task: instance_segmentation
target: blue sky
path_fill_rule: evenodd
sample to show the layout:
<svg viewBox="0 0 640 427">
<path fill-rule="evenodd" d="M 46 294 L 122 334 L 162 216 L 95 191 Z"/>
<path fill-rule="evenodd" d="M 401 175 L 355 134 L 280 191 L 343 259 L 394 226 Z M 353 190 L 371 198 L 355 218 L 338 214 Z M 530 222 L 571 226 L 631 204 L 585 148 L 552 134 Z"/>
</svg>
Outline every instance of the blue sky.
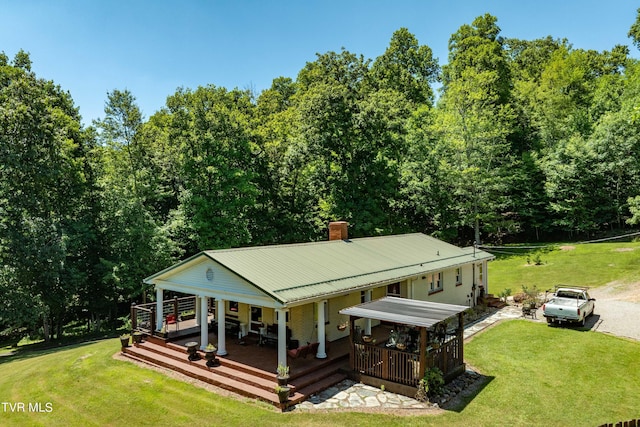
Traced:
<svg viewBox="0 0 640 427">
<path fill-rule="evenodd" d="M 116 89 L 130 89 L 147 118 L 165 104 L 166 97 L 174 93 L 178 87 L 193 88 L 209 84 L 231 88 L 252 89 L 259 93 L 270 86 L 272 79 L 281 76 L 294 78 L 307 61 L 314 61 L 316 53 L 345 49 L 372 59 L 385 51 L 393 31 L 406 26 L 422 43 L 429 46 L 442 65 L 447 62 L 449 36 L 464 24 L 470 24 L 476 16 L 489 13 L 497 17 L 502 36 L 529 40 L 550 35 L 555 38 L 566 38 L 577 48 L 608 50 L 617 44 L 629 45 L 634 58 L 639 53 L 626 36 L 635 19 L 637 6 L 628 0 L 522 0 L 358 1 L 310 0 L 288 1 L 166 1 L 162 0 L 66 1 L 0 0 L 0 50 L 12 58 L 19 49 L 29 52 L 37 77 L 52 80 L 71 94 L 86 124 L 102 116 L 107 92 Z"/>
</svg>

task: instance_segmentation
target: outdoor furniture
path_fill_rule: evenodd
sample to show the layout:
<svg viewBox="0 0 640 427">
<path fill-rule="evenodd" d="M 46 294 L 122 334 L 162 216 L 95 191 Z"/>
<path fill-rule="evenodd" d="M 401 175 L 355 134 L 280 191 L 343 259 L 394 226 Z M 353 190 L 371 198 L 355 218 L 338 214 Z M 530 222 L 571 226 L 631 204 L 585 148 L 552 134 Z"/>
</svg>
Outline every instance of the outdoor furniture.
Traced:
<svg viewBox="0 0 640 427">
<path fill-rule="evenodd" d="M 267 325 L 266 328 L 260 328 L 260 333 L 259 344 L 277 345 L 278 339 L 278 327 L 277 323 L 272 325 Z M 291 339 L 292 333 L 290 328 L 286 326 L 286 338 L 287 348 L 289 347 L 289 343 Z"/>
<path fill-rule="evenodd" d="M 306 358 L 309 354 L 314 358 L 317 353 L 319 345 L 319 342 L 315 342 L 313 343 L 307 343 L 307 345 L 302 346 L 295 348 L 287 350 L 287 355 L 293 359 L 302 358 Z"/>
<path fill-rule="evenodd" d="M 525 302 L 523 305 L 522 309 L 523 317 L 530 316 L 531 316 L 532 320 L 537 318 L 537 311 L 536 306 L 534 302 Z"/>
<path fill-rule="evenodd" d="M 168 314 L 165 320 L 167 325 L 172 325 L 172 324 L 176 325 L 176 330 L 180 329 L 179 328 L 179 325 L 176 319 L 176 318 L 175 314 Z"/>
</svg>

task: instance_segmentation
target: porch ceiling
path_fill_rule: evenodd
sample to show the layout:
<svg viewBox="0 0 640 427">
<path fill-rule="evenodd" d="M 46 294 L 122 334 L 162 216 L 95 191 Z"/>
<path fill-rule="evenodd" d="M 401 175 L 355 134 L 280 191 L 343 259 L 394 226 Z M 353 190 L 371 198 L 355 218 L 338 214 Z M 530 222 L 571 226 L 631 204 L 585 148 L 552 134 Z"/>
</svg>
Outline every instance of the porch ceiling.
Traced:
<svg viewBox="0 0 640 427">
<path fill-rule="evenodd" d="M 465 306 L 439 303 L 394 297 L 385 297 L 340 310 L 340 314 L 410 325 L 422 327 L 430 327 L 437 323 L 457 315 L 470 307 Z"/>
</svg>

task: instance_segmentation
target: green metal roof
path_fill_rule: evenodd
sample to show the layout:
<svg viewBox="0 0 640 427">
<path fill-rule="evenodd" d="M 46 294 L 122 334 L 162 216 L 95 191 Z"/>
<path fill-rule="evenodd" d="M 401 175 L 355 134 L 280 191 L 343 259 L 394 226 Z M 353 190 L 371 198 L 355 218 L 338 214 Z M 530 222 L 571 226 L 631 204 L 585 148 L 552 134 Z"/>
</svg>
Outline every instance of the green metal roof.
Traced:
<svg viewBox="0 0 640 427">
<path fill-rule="evenodd" d="M 376 284 L 390 283 L 414 276 L 493 258 L 492 254 L 472 248 L 461 248 L 420 233 L 412 234 L 307 243 L 205 251 L 204 254 L 269 294 L 282 303 L 288 305 L 320 297 L 347 293 L 360 288 L 364 289 Z M 152 279 L 154 275 L 144 281 Z"/>
</svg>

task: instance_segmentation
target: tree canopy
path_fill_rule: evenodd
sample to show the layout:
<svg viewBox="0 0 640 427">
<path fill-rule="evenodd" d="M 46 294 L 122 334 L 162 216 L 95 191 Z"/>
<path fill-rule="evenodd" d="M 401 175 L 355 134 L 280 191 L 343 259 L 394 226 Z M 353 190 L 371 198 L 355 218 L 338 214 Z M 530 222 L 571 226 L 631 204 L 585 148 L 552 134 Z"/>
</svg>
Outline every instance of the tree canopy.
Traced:
<svg viewBox="0 0 640 427">
<path fill-rule="evenodd" d="M 622 230 L 640 223 L 640 68 L 625 46 L 613 46 L 607 51 L 576 49 L 565 39 L 522 40 L 503 37 L 497 18 L 487 13 L 462 26 L 450 37 L 448 62 L 441 66 L 429 47 L 421 44 L 407 28 L 395 30 L 381 56 L 370 59 L 345 49 L 317 54 L 295 77 L 274 77 L 271 87 L 259 93 L 211 84 L 195 88 L 179 88 L 167 97 L 166 106 L 145 119 L 130 91 L 115 89 L 106 94 L 104 116 L 85 129 L 70 95 L 52 82 L 35 76 L 28 53 L 19 51 L 12 60 L 0 53 L 0 288 L 5 302 L 0 308 L 0 330 L 36 330 L 48 339 L 60 335 L 66 322 L 81 320 L 97 327 L 103 319 L 113 324 L 131 302 L 151 296 L 141 279 L 198 250 L 324 240 L 329 220 L 348 220 L 353 237 L 420 231 L 460 244 L 584 236 L 612 229 Z M 638 19 L 628 32 L 633 44 L 640 48 Z"/>
</svg>

